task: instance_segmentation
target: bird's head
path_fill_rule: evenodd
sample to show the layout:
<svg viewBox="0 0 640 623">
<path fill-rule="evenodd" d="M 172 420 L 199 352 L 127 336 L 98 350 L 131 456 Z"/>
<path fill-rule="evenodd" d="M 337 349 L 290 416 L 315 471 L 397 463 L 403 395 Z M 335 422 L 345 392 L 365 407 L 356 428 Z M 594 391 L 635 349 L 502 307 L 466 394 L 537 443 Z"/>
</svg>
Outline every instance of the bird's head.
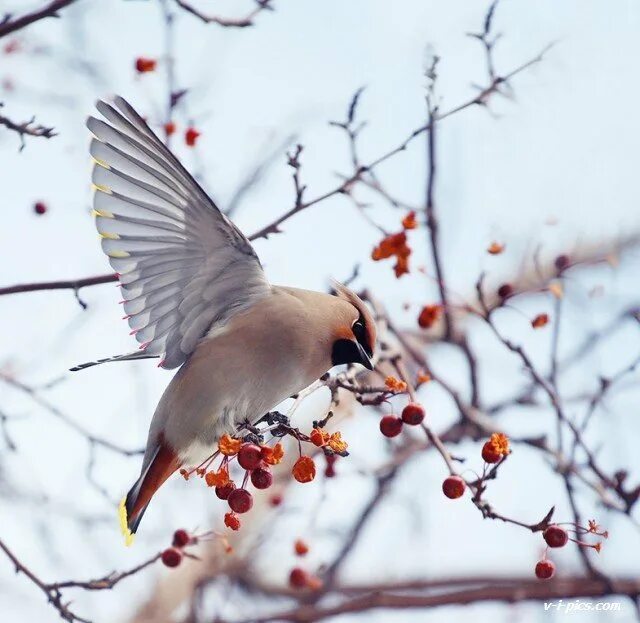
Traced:
<svg viewBox="0 0 640 623">
<path fill-rule="evenodd" d="M 331 357 L 333 365 L 353 363 L 360 363 L 371 371 L 373 367 L 371 360 L 374 353 L 376 338 L 376 329 L 374 320 L 370 312 L 362 300 L 352 291 L 340 283 L 333 283 L 337 298 L 341 299 L 342 304 L 336 318 L 332 347 Z"/>
</svg>

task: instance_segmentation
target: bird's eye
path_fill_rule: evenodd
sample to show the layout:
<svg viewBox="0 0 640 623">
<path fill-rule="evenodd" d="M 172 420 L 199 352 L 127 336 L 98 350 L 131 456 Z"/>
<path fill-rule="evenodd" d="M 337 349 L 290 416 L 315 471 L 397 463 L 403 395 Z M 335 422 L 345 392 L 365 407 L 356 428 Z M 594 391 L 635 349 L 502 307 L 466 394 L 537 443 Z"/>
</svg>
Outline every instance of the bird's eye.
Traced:
<svg viewBox="0 0 640 623">
<path fill-rule="evenodd" d="M 364 345 L 366 342 L 366 332 L 363 320 L 359 318 L 352 327 L 352 330 L 358 342 Z"/>
</svg>

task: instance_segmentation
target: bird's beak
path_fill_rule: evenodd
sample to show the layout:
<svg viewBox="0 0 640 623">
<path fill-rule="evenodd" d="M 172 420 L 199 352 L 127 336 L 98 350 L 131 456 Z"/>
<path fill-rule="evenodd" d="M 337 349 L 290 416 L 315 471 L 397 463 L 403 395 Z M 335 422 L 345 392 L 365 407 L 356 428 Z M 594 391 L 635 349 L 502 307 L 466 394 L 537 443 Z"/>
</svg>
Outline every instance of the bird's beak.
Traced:
<svg viewBox="0 0 640 623">
<path fill-rule="evenodd" d="M 369 356 L 360 343 L 357 343 L 358 352 L 360 357 L 359 361 L 363 366 L 369 370 L 373 370 L 374 367 Z"/>
</svg>

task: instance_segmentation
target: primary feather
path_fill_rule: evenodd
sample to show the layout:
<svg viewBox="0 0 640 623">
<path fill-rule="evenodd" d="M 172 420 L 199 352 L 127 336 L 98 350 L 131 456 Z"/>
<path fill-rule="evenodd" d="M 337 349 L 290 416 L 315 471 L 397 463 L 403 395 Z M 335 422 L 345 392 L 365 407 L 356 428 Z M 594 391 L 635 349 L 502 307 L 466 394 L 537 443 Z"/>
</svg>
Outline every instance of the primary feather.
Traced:
<svg viewBox="0 0 640 623">
<path fill-rule="evenodd" d="M 227 323 L 232 316 L 248 308 L 269 294 L 270 288 L 256 254 L 247 238 L 224 216 L 202 189 L 132 107 L 122 98 L 116 97 L 114 107 L 100 100 L 96 105 L 106 122 L 91 116 L 86 124 L 94 135 L 90 150 L 95 162 L 92 179 L 96 189 L 94 201 L 97 228 L 103 238 L 102 247 L 114 270 L 119 273 L 125 311 L 131 329 L 147 356 L 162 355 L 161 367 L 174 368 L 182 364 L 209 331 Z"/>
</svg>

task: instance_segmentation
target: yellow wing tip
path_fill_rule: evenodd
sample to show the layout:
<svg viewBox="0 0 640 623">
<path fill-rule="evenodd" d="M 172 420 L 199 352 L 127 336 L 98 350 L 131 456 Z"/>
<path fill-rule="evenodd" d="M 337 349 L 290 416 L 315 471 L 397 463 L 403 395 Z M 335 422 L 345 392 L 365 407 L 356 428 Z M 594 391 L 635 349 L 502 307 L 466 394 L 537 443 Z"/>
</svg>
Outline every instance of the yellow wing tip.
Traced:
<svg viewBox="0 0 640 623">
<path fill-rule="evenodd" d="M 126 507 L 125 503 L 127 498 L 123 497 L 119 505 L 118 510 L 120 524 L 120 528 L 125 540 L 125 544 L 128 548 L 134 541 L 134 534 L 130 530 L 128 526 L 128 521 Z"/>
<path fill-rule="evenodd" d="M 98 191 L 102 192 L 106 194 L 112 194 L 112 192 L 110 188 L 105 185 L 97 184 L 92 182 L 91 186 L 94 191 Z"/>
</svg>

